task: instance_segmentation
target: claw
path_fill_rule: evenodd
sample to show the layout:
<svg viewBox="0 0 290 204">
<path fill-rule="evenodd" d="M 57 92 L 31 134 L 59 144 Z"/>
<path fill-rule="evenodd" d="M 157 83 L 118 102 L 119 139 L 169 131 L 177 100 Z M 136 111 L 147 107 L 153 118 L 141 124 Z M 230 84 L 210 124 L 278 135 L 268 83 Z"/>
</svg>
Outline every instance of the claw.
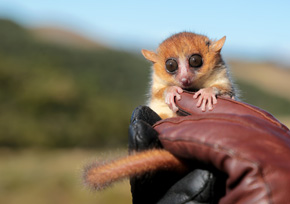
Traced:
<svg viewBox="0 0 290 204">
<path fill-rule="evenodd" d="M 201 89 L 193 95 L 194 100 L 195 99 L 198 98 L 198 102 L 196 104 L 197 107 L 200 107 L 203 112 L 206 111 L 206 104 L 209 111 L 213 110 L 213 104 L 217 104 L 217 101 L 215 93 L 214 88 L 211 87 L 207 88 Z"/>
<path fill-rule="evenodd" d="M 180 94 L 184 91 L 179 87 L 175 86 L 172 86 L 168 88 L 167 89 L 165 93 L 165 102 L 173 112 L 177 112 L 178 110 L 178 108 L 175 103 L 175 97 L 176 99 L 176 100 L 180 100 L 181 98 Z"/>
</svg>

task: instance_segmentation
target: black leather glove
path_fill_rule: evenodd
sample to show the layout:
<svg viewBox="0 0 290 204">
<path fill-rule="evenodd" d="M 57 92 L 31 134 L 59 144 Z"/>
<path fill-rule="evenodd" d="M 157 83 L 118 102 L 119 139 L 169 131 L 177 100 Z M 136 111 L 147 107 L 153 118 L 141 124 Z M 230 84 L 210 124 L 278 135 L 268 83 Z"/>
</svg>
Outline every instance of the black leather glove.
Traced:
<svg viewBox="0 0 290 204">
<path fill-rule="evenodd" d="M 130 179 L 131 189 L 133 204 L 200 204 L 217 203 L 219 198 L 225 193 L 225 175 L 218 172 L 212 172 L 201 169 L 194 169 L 189 173 L 181 175 L 174 172 L 162 170 L 155 172 L 150 172 Z M 152 125 L 161 119 L 155 112 L 148 107 L 144 106 L 139 106 L 133 112 L 129 129 L 129 153 L 135 151 L 141 151 L 154 148 L 163 148 L 158 138 L 158 134 Z"/>
</svg>

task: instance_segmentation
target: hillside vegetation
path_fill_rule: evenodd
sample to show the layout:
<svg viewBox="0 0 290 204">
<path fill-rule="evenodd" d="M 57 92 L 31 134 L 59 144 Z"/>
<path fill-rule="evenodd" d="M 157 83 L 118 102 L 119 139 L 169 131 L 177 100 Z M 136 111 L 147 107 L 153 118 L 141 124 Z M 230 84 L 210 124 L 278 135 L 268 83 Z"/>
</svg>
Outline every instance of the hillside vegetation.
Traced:
<svg viewBox="0 0 290 204">
<path fill-rule="evenodd" d="M 131 113 L 136 106 L 144 103 L 146 91 L 148 87 L 149 64 L 140 55 L 110 49 L 103 46 L 86 49 L 58 44 L 37 38 L 28 30 L 8 20 L 0 20 L 0 131 L 0 147 L 97 147 L 126 145 L 128 125 Z M 241 86 L 245 101 L 261 107 L 276 115 L 290 115 L 289 104 L 289 100 L 270 94 L 264 90 L 262 91 L 254 85 L 244 80 L 237 80 Z"/>
<path fill-rule="evenodd" d="M 5 20 L 0 20 L 0 131 L 0 146 L 22 147 L 27 146 L 70 147 L 77 146 L 90 147 L 118 144 L 127 140 L 127 129 L 131 113 L 137 105 L 143 103 L 148 81 L 148 63 L 141 58 L 132 54 L 108 49 L 79 49 L 71 47 L 64 47 L 46 43 L 36 40 L 27 30 L 12 22 Z"/>
</svg>

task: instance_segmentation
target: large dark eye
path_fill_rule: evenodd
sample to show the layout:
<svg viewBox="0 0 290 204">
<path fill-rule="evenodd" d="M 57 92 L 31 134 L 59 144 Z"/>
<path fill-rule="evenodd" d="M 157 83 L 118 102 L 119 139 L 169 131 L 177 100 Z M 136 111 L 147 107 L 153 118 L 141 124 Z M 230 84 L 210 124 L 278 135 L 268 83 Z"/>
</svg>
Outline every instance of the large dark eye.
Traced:
<svg viewBox="0 0 290 204">
<path fill-rule="evenodd" d="M 175 59 L 168 59 L 166 62 L 166 70 L 170 73 L 171 73 L 175 72 L 178 68 L 178 64 Z"/>
<path fill-rule="evenodd" d="M 203 60 L 201 56 L 197 54 L 192 55 L 189 59 L 189 65 L 194 68 L 197 68 L 202 66 L 203 62 Z"/>
</svg>

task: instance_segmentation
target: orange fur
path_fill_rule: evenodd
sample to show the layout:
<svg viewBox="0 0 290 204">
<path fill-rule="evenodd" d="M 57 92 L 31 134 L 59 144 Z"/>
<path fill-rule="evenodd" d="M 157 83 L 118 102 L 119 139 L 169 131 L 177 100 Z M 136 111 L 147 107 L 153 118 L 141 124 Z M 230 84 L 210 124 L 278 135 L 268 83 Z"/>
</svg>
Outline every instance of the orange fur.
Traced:
<svg viewBox="0 0 290 204">
<path fill-rule="evenodd" d="M 134 176 L 143 174 L 149 171 L 155 171 L 159 169 L 164 169 L 177 171 L 182 172 L 186 171 L 186 167 L 185 164 L 170 153 L 168 151 L 160 149 L 161 150 L 153 149 L 155 150 L 150 150 L 133 154 L 110 163 L 106 164 L 99 165 L 97 162 L 88 167 L 84 174 L 84 178 L 85 182 L 88 186 L 92 187 L 97 190 L 102 190 L 107 187 L 114 182 L 126 178 Z"/>
<path fill-rule="evenodd" d="M 148 50 L 141 50 L 144 57 L 153 63 L 151 95 L 149 106 L 160 115 L 175 116 L 175 113 L 168 113 L 173 110 L 168 110 L 164 114 L 164 107 L 159 110 L 158 106 L 163 106 L 165 102 L 165 92 L 168 87 L 173 86 L 178 86 L 184 89 L 195 91 L 203 88 L 214 87 L 219 91 L 216 95 L 226 95 L 235 96 L 235 89 L 229 75 L 228 70 L 223 61 L 220 52 L 224 44 L 226 38 L 224 37 L 217 41 L 212 41 L 206 36 L 188 32 L 183 32 L 174 35 L 162 42 L 158 48 L 156 53 Z M 177 60 L 180 67 L 182 63 L 186 65 L 188 70 L 188 77 L 190 80 L 190 85 L 184 88 L 181 83 L 181 77 L 179 71 L 173 74 L 166 71 L 165 66 L 165 62 L 172 57 Z M 203 65 L 198 69 L 189 68 L 188 61 L 189 57 L 194 54 L 199 54 L 203 60 Z"/>
</svg>

